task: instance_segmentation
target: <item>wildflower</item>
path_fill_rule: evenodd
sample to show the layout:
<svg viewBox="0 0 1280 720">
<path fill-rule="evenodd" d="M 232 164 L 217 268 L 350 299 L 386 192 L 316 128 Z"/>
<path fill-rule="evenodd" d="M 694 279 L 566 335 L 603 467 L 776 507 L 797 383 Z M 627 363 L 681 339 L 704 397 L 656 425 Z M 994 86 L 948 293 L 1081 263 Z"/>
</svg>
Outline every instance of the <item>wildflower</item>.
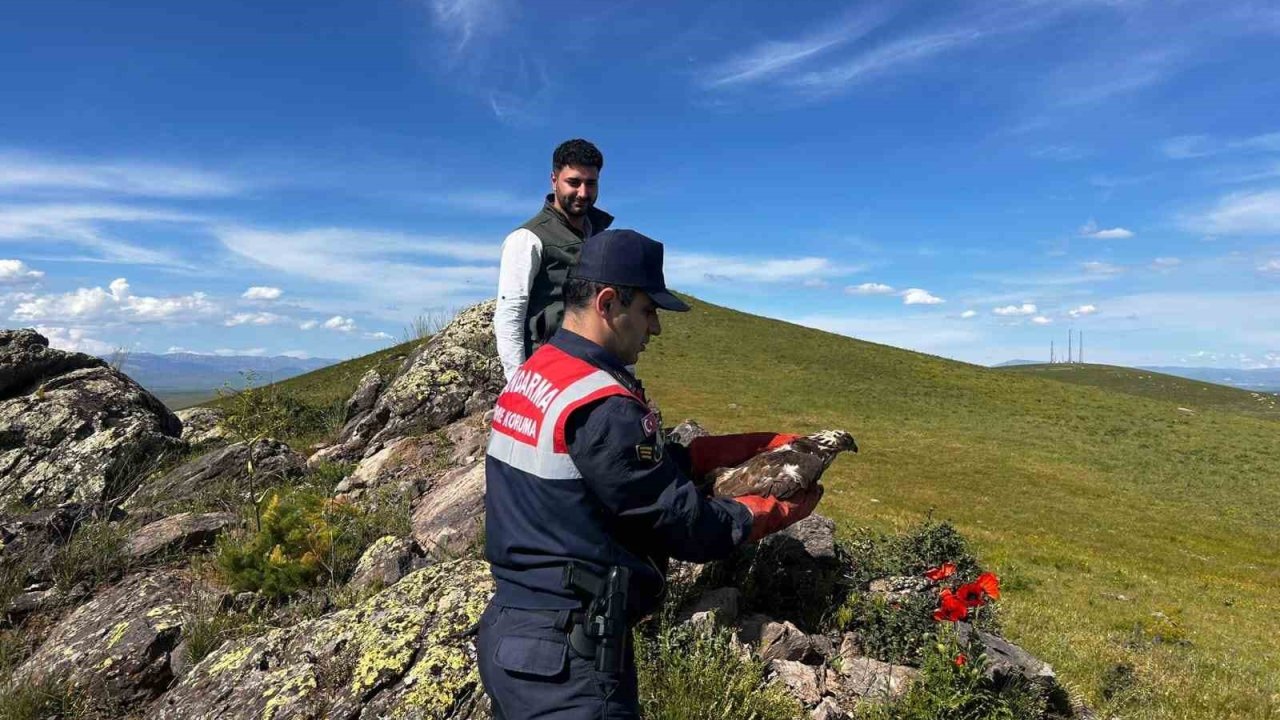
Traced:
<svg viewBox="0 0 1280 720">
<path fill-rule="evenodd" d="M 954 660 L 954 664 L 958 667 L 963 667 L 967 662 L 967 656 L 963 653 L 959 653 Z"/>
<path fill-rule="evenodd" d="M 955 592 L 957 598 L 966 608 L 982 606 L 986 601 L 986 592 L 980 585 L 975 582 L 962 585 L 957 588 Z"/>
<path fill-rule="evenodd" d="M 937 582 L 954 574 L 957 570 L 955 563 L 949 562 L 945 562 L 941 566 L 927 570 L 924 574 L 924 577 L 933 582 Z"/>
<path fill-rule="evenodd" d="M 979 575 L 975 582 L 992 600 L 996 600 L 1000 599 L 999 580 L 994 573 L 986 572 Z"/>
<path fill-rule="evenodd" d="M 962 620 L 967 616 L 968 606 L 949 589 L 945 589 L 939 594 L 940 605 L 933 615 L 934 619 L 938 621 L 947 621 L 954 622 Z"/>
</svg>

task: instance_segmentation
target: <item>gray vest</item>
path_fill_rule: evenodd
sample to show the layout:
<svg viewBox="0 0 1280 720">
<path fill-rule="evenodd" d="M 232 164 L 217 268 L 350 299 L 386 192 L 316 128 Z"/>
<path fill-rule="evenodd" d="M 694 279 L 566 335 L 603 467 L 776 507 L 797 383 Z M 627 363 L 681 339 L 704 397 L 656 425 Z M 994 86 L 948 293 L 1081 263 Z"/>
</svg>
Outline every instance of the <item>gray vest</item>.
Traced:
<svg viewBox="0 0 1280 720">
<path fill-rule="evenodd" d="M 569 271 L 575 264 L 586 237 L 570 224 L 554 207 L 554 198 L 549 194 L 542 210 L 520 227 L 534 233 L 542 243 L 541 260 L 530 290 L 524 333 L 525 358 L 531 356 L 534 349 L 546 342 L 561 325 L 564 314 L 563 287 Z M 614 219 L 611 215 L 593 207 L 587 213 L 587 231 L 593 234 L 606 230 Z"/>
</svg>

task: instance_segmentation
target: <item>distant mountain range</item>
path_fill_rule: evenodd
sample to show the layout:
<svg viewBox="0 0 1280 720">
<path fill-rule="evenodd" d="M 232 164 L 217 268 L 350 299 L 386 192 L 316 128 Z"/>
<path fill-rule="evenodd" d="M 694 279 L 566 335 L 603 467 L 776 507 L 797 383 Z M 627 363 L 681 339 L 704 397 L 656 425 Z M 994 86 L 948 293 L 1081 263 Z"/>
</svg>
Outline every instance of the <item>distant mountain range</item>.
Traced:
<svg viewBox="0 0 1280 720">
<path fill-rule="evenodd" d="M 1248 390 L 1272 392 L 1280 392 L 1280 368 L 1239 369 L 1163 366 L 1144 366 L 1140 368 L 1200 381 L 1226 385 Z"/>
<path fill-rule="evenodd" d="M 243 387 L 245 381 L 242 373 L 251 372 L 256 375 L 255 384 L 261 385 L 286 379 L 339 362 L 328 358 L 298 358 L 283 356 L 226 356 L 185 353 L 158 354 L 135 352 L 129 354 L 123 362 L 122 371 L 173 407 L 172 398 L 196 401 L 213 396 L 216 390 L 227 383 L 236 388 Z"/>
</svg>

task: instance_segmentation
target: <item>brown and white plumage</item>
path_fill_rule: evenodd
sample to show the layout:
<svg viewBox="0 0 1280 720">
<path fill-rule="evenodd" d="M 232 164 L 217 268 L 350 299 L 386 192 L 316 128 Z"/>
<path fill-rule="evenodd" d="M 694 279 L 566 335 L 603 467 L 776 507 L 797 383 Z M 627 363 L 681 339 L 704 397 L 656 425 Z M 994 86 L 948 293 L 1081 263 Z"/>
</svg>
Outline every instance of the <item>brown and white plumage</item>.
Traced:
<svg viewBox="0 0 1280 720">
<path fill-rule="evenodd" d="M 827 430 L 798 438 L 791 442 L 759 454 L 733 468 L 719 468 L 711 473 L 714 495 L 720 497 L 736 497 L 749 494 L 769 496 L 784 499 L 801 492 L 816 484 L 840 452 L 847 451 L 858 452 L 856 442 L 850 434 L 841 430 Z"/>
</svg>

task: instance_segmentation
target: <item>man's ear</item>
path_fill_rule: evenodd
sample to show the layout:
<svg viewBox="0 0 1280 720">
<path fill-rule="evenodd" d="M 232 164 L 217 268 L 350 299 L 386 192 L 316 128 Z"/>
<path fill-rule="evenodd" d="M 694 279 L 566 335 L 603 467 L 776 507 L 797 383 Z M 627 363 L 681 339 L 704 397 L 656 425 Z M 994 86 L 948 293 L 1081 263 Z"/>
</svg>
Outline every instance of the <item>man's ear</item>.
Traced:
<svg viewBox="0 0 1280 720">
<path fill-rule="evenodd" d="M 600 316 L 606 319 L 612 318 L 612 307 L 618 300 L 617 290 L 611 287 L 606 287 L 596 294 L 593 307 L 596 313 Z"/>
</svg>

